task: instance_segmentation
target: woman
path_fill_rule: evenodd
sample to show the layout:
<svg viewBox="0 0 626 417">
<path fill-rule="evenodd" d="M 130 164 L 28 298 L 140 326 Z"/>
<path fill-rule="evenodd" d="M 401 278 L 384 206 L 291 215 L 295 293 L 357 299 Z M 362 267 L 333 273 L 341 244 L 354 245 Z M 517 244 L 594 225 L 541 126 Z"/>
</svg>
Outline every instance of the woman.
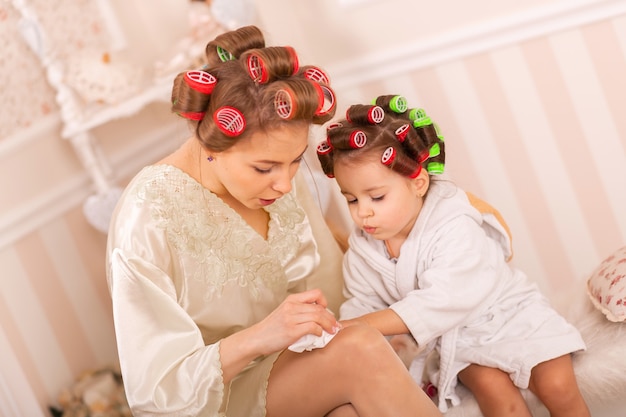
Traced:
<svg viewBox="0 0 626 417">
<path fill-rule="evenodd" d="M 121 368 L 128 400 L 134 415 L 303 417 L 310 416 L 441 416 L 433 403 L 425 396 L 381 333 L 367 326 L 355 326 L 342 330 L 333 313 L 340 301 L 340 253 L 303 188 L 293 189 L 297 171 L 307 146 L 309 125 L 324 123 L 334 115 L 334 95 L 323 72 L 314 66 L 299 67 L 296 53 L 291 47 L 265 47 L 260 29 L 250 26 L 220 35 L 207 45 L 207 67 L 177 75 L 172 92 L 173 110 L 193 123 L 196 134 L 165 159 L 142 170 L 129 184 L 114 213 L 108 242 L 107 265 Z M 326 347 L 299 353 L 286 349 L 306 336 L 324 334 L 334 337 Z"/>
</svg>

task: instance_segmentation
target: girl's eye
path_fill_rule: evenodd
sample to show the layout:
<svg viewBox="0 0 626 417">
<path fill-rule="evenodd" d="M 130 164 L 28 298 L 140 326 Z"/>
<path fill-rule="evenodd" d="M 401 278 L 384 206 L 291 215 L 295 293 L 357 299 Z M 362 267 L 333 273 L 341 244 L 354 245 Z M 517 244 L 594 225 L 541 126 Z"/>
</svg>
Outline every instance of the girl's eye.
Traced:
<svg viewBox="0 0 626 417">
<path fill-rule="evenodd" d="M 262 174 L 267 174 L 271 172 L 271 168 L 266 169 L 262 169 L 257 167 L 254 167 L 255 171 Z"/>
<path fill-rule="evenodd" d="M 348 204 L 353 204 L 357 203 L 358 200 L 356 199 L 350 199 L 348 198 L 346 199 Z"/>
<path fill-rule="evenodd" d="M 375 201 L 382 201 L 384 199 L 384 195 L 382 196 L 376 197 L 372 197 L 372 200 Z"/>
</svg>

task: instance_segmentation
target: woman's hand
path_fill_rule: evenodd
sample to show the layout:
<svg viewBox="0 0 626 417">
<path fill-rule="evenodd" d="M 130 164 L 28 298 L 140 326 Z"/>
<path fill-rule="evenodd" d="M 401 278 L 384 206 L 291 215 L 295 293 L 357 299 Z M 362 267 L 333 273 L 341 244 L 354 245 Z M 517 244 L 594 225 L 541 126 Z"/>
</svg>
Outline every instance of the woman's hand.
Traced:
<svg viewBox="0 0 626 417">
<path fill-rule="evenodd" d="M 262 355 L 268 355 L 285 349 L 303 336 L 309 334 L 321 336 L 323 330 L 333 334 L 342 327 L 331 312 L 326 309 L 327 301 L 320 289 L 314 289 L 290 295 L 273 311 L 266 317 L 256 324 L 233 334 L 223 339 L 220 343 L 220 356 L 224 381 L 226 383 L 241 371 L 249 362 Z"/>
<path fill-rule="evenodd" d="M 327 302 L 322 292 L 318 288 L 299 293 L 290 295 L 276 309 L 260 322 L 250 328 L 254 333 L 255 342 L 261 354 L 269 354 L 284 349 L 305 335 L 310 334 L 321 336 L 323 330 L 329 333 L 334 334 L 340 329 L 341 325 L 327 308 Z"/>
</svg>

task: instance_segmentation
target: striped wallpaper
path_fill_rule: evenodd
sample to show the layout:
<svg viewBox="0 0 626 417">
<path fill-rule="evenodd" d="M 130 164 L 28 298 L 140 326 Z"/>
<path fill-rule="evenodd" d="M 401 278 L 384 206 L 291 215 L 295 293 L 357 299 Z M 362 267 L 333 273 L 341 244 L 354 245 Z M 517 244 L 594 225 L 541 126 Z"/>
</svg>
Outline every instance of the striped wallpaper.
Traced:
<svg viewBox="0 0 626 417">
<path fill-rule="evenodd" d="M 446 139 L 447 171 L 453 181 L 487 200 L 502 212 L 513 231 L 515 255 L 514 262 L 540 283 L 546 292 L 557 293 L 584 279 L 598 262 L 617 248 L 626 244 L 626 69 L 626 16 L 620 16 L 491 49 L 452 60 L 393 73 L 384 77 L 362 77 L 356 85 L 340 79 L 339 93 L 343 107 L 352 102 L 368 102 L 378 94 L 393 93 L 406 95 L 411 107 L 423 107 L 438 123 Z M 342 74 L 351 72 L 349 68 L 341 68 Z"/>
<path fill-rule="evenodd" d="M 405 95 L 412 107 L 424 107 L 439 124 L 447 141 L 447 171 L 452 180 L 492 203 L 503 213 L 514 234 L 515 262 L 540 284 L 549 295 L 557 297 L 573 286 L 581 285 L 598 262 L 626 242 L 626 69 L 626 16 L 620 13 L 598 20 L 481 50 L 416 65 L 399 65 L 403 70 L 355 79 L 345 75 L 360 68 L 346 68 L 330 74 L 337 86 L 341 109 L 351 102 L 368 102 L 377 94 L 398 93 Z M 15 236 L 0 248 L 0 264 L 3 272 L 0 290 L 0 416 L 47 416 L 46 405 L 55 402 L 60 389 L 85 370 L 115 362 L 116 355 L 110 305 L 104 275 L 105 237 L 88 225 L 74 201 L 54 218 L 42 221 L 33 213 L 35 228 Z M 124 160 L 126 173 L 136 171 L 141 163 L 130 158 Z M 318 188 L 328 184 L 318 180 Z"/>
</svg>

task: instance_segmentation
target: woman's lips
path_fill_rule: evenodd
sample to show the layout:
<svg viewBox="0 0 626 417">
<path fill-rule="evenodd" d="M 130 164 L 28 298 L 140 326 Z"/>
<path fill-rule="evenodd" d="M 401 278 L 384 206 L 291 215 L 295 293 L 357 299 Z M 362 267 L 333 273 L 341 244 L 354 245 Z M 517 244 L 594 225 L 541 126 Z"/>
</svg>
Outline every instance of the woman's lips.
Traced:
<svg viewBox="0 0 626 417">
<path fill-rule="evenodd" d="M 268 200 L 264 199 L 259 199 L 261 205 L 264 206 L 268 206 L 272 204 L 277 200 L 275 199 Z"/>
</svg>

